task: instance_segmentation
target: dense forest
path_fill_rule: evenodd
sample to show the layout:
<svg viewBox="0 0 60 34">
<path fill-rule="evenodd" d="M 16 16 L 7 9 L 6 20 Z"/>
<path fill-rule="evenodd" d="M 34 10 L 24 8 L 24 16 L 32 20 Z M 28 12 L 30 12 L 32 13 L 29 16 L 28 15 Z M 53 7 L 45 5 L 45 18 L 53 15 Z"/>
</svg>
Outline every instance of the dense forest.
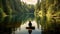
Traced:
<svg viewBox="0 0 60 34">
<path fill-rule="evenodd" d="M 26 3 L 22 2 L 19 0 L 0 0 L 0 23 L 1 29 L 0 27 L 1 30 L 0 31 L 3 31 L 3 33 L 0 34 L 4 34 L 4 32 L 4 31 L 9 32 L 5 34 L 11 33 L 12 29 L 14 32 L 16 27 L 17 28 L 21 26 L 20 25 L 25 23 L 27 20 L 31 18 L 32 21 L 34 19 L 34 15 L 33 15 L 35 10 L 33 5 L 27 5 Z"/>
<path fill-rule="evenodd" d="M 33 5 L 28 5 L 23 2 L 22 2 L 19 0 L 0 0 L 0 4 L 1 2 L 0 7 L 0 17 L 2 17 L 11 16 L 9 17 L 10 19 L 9 18 L 10 22 L 12 19 L 10 18 L 14 18 L 12 17 L 17 16 L 17 18 L 15 19 L 19 19 L 23 18 L 24 20 L 24 16 L 28 14 L 29 13 L 30 13 L 34 14 L 34 10 L 35 10 Z M 26 18 L 28 18 L 27 15 Z M 34 16 L 34 15 L 33 14 L 33 16 Z M 31 17 L 32 17 L 32 16 L 31 15 Z"/>
<path fill-rule="evenodd" d="M 37 1 L 36 5 L 33 5 L 27 4 L 19 0 L 0 0 L 0 25 L 3 29 L 5 27 L 14 29 L 14 28 L 18 28 L 21 24 L 23 24 L 28 20 L 32 20 L 36 19 L 37 25 L 38 23 L 38 29 L 40 24 L 42 26 L 42 30 L 43 28 L 45 32 L 49 31 L 53 31 L 55 34 L 54 30 L 55 32 L 55 30 L 58 32 L 60 29 L 59 29 L 60 27 L 59 28 L 60 24 L 60 0 L 37 0 Z M 3 27 L 1 26 L 5 26 Z M 56 29 L 57 29 L 58 29 L 57 31 Z M 55 26 L 56 26 L 56 27 L 55 28 Z"/>
</svg>

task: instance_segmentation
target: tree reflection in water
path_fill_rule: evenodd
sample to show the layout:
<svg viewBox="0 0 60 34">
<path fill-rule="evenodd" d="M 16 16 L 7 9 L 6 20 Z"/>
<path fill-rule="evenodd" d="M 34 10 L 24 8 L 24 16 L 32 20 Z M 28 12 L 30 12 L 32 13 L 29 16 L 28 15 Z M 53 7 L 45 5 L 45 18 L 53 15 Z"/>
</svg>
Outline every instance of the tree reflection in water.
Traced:
<svg viewBox="0 0 60 34">
<path fill-rule="evenodd" d="M 10 34 L 13 33 L 13 30 L 15 34 L 17 33 L 15 32 L 18 28 L 20 31 L 19 30 L 20 34 L 21 34 L 21 26 L 23 27 L 22 25 L 24 25 L 25 27 L 24 28 L 26 28 L 27 26 L 24 25 L 25 24 L 27 23 L 25 21 L 29 21 L 30 18 L 35 20 L 34 18 L 31 17 L 29 15 L 27 15 L 28 17 L 27 19 L 24 20 L 23 18 L 25 18 L 25 17 L 22 17 L 21 19 L 19 19 L 19 17 L 18 16 L 12 16 L 12 17 L 8 16 L 7 17 L 0 17 L 1 19 L 0 19 L 0 32 L 1 34 Z M 60 24 L 58 24 L 59 22 L 56 21 L 56 19 L 52 17 L 51 21 L 50 22 L 48 22 L 46 20 L 44 20 L 46 17 L 41 20 L 41 18 L 38 17 L 36 18 L 36 22 L 32 22 L 33 24 L 31 24 L 29 25 L 30 29 L 28 29 L 29 34 L 30 34 L 34 32 L 34 34 L 35 34 L 35 32 L 34 31 L 36 31 L 36 34 L 38 33 L 38 34 L 49 34 L 50 33 L 50 34 L 53 33 L 53 34 L 57 32 L 60 32 L 60 31 L 59 31 L 60 29 L 59 29 L 60 27 L 59 26 L 60 26 Z M 44 29 L 43 32 L 41 31 L 39 32 L 38 29 L 41 30 L 41 29 L 39 29 L 39 26 L 40 28 Z M 36 30 L 33 29 L 33 28 L 30 27 L 33 26 L 36 23 L 37 25 L 35 25 L 35 28 Z M 24 30 L 22 30 L 23 31 L 22 33 L 25 32 Z M 42 26 L 40 27 L 40 23 Z M 41 23 L 41 21 L 44 21 Z M 46 22 L 46 23 L 43 23 L 43 22 Z M 32 30 L 35 30 L 32 32 Z M 20 20 L 19 22 L 18 20 Z M 44 26 L 44 28 L 42 26 Z M 33 21 L 33 20 L 30 20 Z M 36 27 L 36 26 L 38 26 Z M 38 29 L 37 28 L 38 27 Z M 22 29 L 24 29 L 22 28 Z M 23 21 L 23 22 L 22 21 Z M 43 23 L 43 24 L 42 23 Z M 48 23 L 48 24 L 47 24 Z M 28 25 L 28 24 L 27 25 Z M 43 25 L 44 24 L 44 25 Z M 25 29 L 26 30 L 26 29 Z M 27 31 L 26 31 L 27 32 Z M 42 33 L 41 32 L 42 32 Z M 25 33 L 26 34 L 26 33 Z M 27 34 L 28 34 L 28 33 Z"/>
</svg>

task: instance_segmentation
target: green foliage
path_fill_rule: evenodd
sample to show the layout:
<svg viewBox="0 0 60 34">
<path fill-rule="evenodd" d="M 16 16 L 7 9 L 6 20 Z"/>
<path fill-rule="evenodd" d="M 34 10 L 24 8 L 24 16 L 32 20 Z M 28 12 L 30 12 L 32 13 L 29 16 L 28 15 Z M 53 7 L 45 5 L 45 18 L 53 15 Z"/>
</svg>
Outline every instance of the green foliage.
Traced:
<svg viewBox="0 0 60 34">
<path fill-rule="evenodd" d="M 34 10 L 35 10 L 33 5 L 28 5 L 18 0 L 2 0 L 1 3 L 2 1 L 1 5 L 2 3 L 2 8 L 0 8 L 0 19 L 0 23 L 7 25 L 9 27 L 10 24 L 10 27 L 15 27 L 15 26 L 17 23 L 22 24 L 23 23 L 24 24 L 27 20 L 31 19 L 32 21 L 34 18 Z M 8 16 L 4 17 L 1 17 L 4 13 L 5 14 Z M 22 5 L 22 3 L 23 3 L 23 4 Z M 1 6 L 0 5 L 0 7 L 1 7 Z M 4 15 L 4 16 L 5 16 L 6 15 Z M 18 26 L 17 25 L 17 27 L 18 27 Z"/>
</svg>

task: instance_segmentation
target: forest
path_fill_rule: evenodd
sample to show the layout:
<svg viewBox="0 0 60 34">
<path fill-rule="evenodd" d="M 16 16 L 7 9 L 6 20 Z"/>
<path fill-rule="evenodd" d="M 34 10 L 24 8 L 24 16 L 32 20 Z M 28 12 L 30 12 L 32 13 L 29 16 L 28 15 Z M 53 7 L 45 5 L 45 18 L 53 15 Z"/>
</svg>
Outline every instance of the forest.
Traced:
<svg viewBox="0 0 60 34">
<path fill-rule="evenodd" d="M 49 34 L 48 30 L 49 32 L 50 30 L 50 34 L 51 34 L 51 30 L 54 34 L 56 32 L 60 32 L 60 26 L 59 28 L 60 24 L 60 0 L 40 0 L 42 1 L 38 0 L 37 1 L 36 5 L 33 5 L 27 4 L 19 0 L 0 0 L 0 27 L 3 28 L 7 28 L 9 31 L 9 28 L 15 30 L 15 28 L 17 28 L 21 26 L 21 24 L 23 24 L 28 20 L 32 20 L 33 21 L 35 19 L 38 25 L 38 29 L 40 24 L 41 25 L 44 32 L 44 33 L 48 34 L 45 32 L 48 32 Z M 2 28 L 2 30 L 3 30 L 3 29 Z"/>
</svg>

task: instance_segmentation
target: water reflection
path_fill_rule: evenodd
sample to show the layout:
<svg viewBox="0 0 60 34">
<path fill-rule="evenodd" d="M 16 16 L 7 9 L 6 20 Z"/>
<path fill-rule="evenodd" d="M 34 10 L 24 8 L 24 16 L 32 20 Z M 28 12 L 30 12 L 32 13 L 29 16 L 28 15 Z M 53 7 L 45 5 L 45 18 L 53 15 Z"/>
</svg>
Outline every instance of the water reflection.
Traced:
<svg viewBox="0 0 60 34">
<path fill-rule="evenodd" d="M 15 31 L 15 34 L 41 34 L 42 30 L 41 29 L 41 24 L 39 29 L 38 30 L 37 25 L 35 20 L 31 21 L 32 25 L 33 24 L 30 28 L 28 25 L 29 23 L 29 19 L 25 24 L 21 25 L 22 26 L 16 29 L 18 30 Z M 20 28 L 20 32 L 19 29 L 19 28 Z"/>
<path fill-rule="evenodd" d="M 25 28 L 28 29 L 29 34 L 33 33 L 32 32 L 33 29 L 34 31 L 35 27 L 33 27 L 31 22 L 30 20 L 28 25 L 30 26 Z"/>
<path fill-rule="evenodd" d="M 58 19 L 59 17 L 52 17 L 52 18 L 50 18 L 50 20 L 48 20 L 46 16 L 40 17 L 38 16 L 38 17 L 34 17 L 34 14 L 22 14 L 21 16 L 20 15 L 10 15 L 10 16 L 6 16 L 6 17 L 0 17 L 0 34 L 51 34 L 51 33 L 55 34 L 56 32 L 60 32 L 59 30 L 60 30 L 60 27 L 59 26 L 60 26 L 60 24 L 59 24 L 60 22 L 59 22 L 59 19 Z M 30 21 L 30 24 L 29 24 L 29 21 Z M 29 27 L 26 29 L 26 27 Z M 31 20 L 31 21 L 30 21 Z M 29 25 L 28 24 L 29 24 Z"/>
</svg>

